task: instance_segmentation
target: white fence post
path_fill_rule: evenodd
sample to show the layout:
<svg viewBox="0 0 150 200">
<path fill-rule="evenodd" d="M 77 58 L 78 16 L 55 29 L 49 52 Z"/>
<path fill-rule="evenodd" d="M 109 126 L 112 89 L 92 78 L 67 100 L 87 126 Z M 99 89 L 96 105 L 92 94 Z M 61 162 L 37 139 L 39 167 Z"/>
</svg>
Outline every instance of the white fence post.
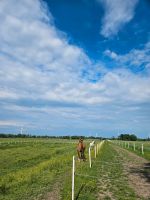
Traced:
<svg viewBox="0 0 150 200">
<path fill-rule="evenodd" d="M 130 146 L 129 141 L 128 143 L 128 149 Z"/>
<path fill-rule="evenodd" d="M 74 183 L 75 169 L 75 157 L 73 155 L 73 160 L 72 173 L 72 200 L 74 200 Z"/>
<path fill-rule="evenodd" d="M 96 144 L 95 146 L 95 159 L 96 157 Z"/>
<path fill-rule="evenodd" d="M 90 169 L 91 167 L 91 151 L 89 146 L 89 159 Z"/>
<path fill-rule="evenodd" d="M 135 142 L 134 144 L 134 152 L 135 150 Z"/>
<path fill-rule="evenodd" d="M 142 154 L 144 154 L 144 148 L 142 143 L 141 151 L 142 149 Z"/>
</svg>

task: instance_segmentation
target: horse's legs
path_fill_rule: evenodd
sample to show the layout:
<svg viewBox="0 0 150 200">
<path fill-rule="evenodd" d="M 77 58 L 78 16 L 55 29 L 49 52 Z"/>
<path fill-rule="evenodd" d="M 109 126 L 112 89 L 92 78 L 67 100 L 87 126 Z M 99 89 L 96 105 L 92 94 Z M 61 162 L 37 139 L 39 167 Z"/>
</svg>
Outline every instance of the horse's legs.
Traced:
<svg viewBox="0 0 150 200">
<path fill-rule="evenodd" d="M 80 153 L 81 157 L 80 155 L 80 160 L 81 158 L 84 162 L 85 158 L 84 150 L 83 149 Z"/>
<path fill-rule="evenodd" d="M 82 152 L 82 159 L 85 160 L 86 159 L 85 156 L 85 152 L 84 154 L 85 148 Z"/>
<path fill-rule="evenodd" d="M 80 153 L 77 149 L 78 157 L 80 160 L 81 158 L 80 157 Z"/>
</svg>

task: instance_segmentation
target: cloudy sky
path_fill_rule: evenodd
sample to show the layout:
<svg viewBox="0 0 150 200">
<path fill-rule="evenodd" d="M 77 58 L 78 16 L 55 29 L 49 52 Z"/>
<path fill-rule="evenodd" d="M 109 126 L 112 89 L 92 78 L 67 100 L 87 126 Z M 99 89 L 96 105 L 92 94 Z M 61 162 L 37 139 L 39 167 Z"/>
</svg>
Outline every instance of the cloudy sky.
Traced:
<svg viewBox="0 0 150 200">
<path fill-rule="evenodd" d="M 145 0 L 47 0 L 1 0 L 0 3 L 0 132 L 12 133 L 19 133 L 22 126 L 24 133 L 58 135 L 82 135 L 116 136 L 119 133 L 134 133 L 140 137 L 146 137 L 150 136 L 150 25 L 149 21 L 150 17 L 150 0 Z"/>
</svg>

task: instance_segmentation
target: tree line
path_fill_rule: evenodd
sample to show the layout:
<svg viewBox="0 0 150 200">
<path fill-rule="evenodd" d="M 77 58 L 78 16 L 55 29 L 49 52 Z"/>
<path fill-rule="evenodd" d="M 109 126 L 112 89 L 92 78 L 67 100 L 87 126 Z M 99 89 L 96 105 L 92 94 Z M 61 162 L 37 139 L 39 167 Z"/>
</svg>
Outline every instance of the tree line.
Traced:
<svg viewBox="0 0 150 200">
<path fill-rule="evenodd" d="M 136 141 L 137 140 L 137 136 L 134 134 L 120 134 L 118 137 L 119 140 L 123 140 L 132 141 Z"/>
<path fill-rule="evenodd" d="M 145 141 L 150 141 L 150 138 L 149 137 L 145 139 L 139 138 L 134 134 L 120 134 L 117 139 L 119 140 L 130 141 L 142 140 Z"/>
<path fill-rule="evenodd" d="M 41 135 L 37 135 L 23 134 L 12 134 L 0 133 L 0 138 L 45 138 L 62 139 L 80 139 L 78 138 L 87 139 L 94 139 L 92 140 L 96 139 L 105 140 L 107 139 L 112 140 L 117 140 L 132 141 L 141 140 L 146 141 L 150 141 L 150 138 L 143 139 L 139 138 L 134 134 L 121 134 L 117 137 L 107 138 L 103 137 L 85 136 L 79 135 L 81 136 L 77 135 L 79 136 L 74 135 L 58 136 Z"/>
<path fill-rule="evenodd" d="M 38 135 L 22 134 L 10 134 L 0 133 L 0 138 L 46 138 L 61 139 L 80 139 L 78 138 L 87 139 L 98 139 L 103 140 L 101 139 L 105 139 L 107 138 L 100 137 L 88 136 L 90 137 L 80 135 L 80 136 L 73 135 L 73 136 L 71 135 L 70 137 L 69 135 L 63 136 L 56 136 L 42 135 Z"/>
</svg>

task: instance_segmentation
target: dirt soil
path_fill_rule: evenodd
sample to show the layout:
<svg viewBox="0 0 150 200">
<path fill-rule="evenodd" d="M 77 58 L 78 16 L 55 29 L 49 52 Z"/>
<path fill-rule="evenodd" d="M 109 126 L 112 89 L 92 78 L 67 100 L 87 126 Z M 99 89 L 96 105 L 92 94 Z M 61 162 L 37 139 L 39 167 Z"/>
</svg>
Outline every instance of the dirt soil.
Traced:
<svg viewBox="0 0 150 200">
<path fill-rule="evenodd" d="M 43 200 L 60 200 L 60 182 L 56 182 L 54 186 L 53 187 L 52 191 L 47 193 L 42 199 Z"/>
<path fill-rule="evenodd" d="M 135 192 L 139 197 L 139 199 L 143 199 L 150 200 L 150 162 L 147 160 L 125 149 L 123 149 L 119 147 L 115 147 L 115 149 L 118 153 L 119 156 L 122 161 L 124 169 L 124 172 L 125 174 L 128 178 L 130 186 L 132 187 Z"/>
</svg>

